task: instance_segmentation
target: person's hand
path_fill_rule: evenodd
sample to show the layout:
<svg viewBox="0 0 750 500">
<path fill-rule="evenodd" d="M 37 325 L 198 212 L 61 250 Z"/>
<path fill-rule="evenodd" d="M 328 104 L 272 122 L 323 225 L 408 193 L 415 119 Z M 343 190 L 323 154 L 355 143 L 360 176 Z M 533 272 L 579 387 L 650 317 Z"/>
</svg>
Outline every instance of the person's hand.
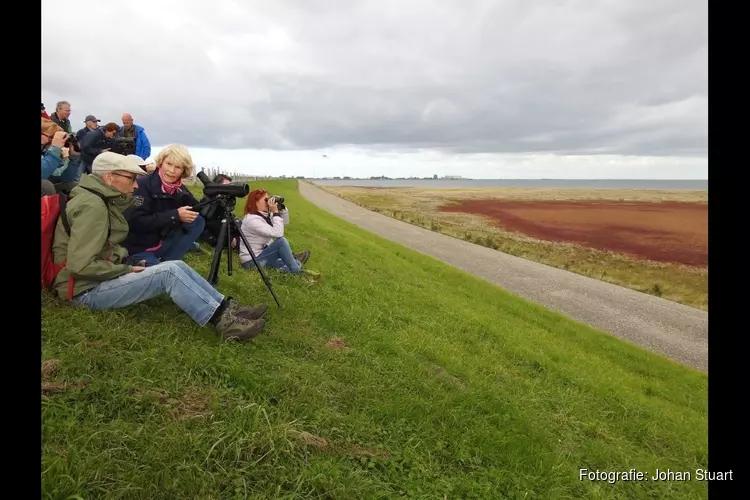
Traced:
<svg viewBox="0 0 750 500">
<path fill-rule="evenodd" d="M 156 164 L 154 163 L 150 163 L 146 165 L 146 171 L 149 173 L 153 172 L 156 168 Z"/>
<path fill-rule="evenodd" d="M 197 217 L 199 215 L 198 212 L 192 211 L 190 206 L 185 206 L 178 209 L 178 214 L 181 221 L 186 223 L 190 223 L 194 221 Z"/>
<path fill-rule="evenodd" d="M 269 199 L 268 203 L 269 209 L 269 211 L 273 213 L 277 213 L 278 211 L 278 206 L 274 199 Z"/>
<path fill-rule="evenodd" d="M 141 266 L 132 266 L 131 271 L 132 272 L 140 272 L 146 269 L 145 267 Z"/>
<path fill-rule="evenodd" d="M 54 134 L 51 142 L 51 146 L 54 146 L 59 148 L 63 147 L 68 137 L 67 133 L 63 131 L 59 131 Z"/>
<path fill-rule="evenodd" d="M 61 156 L 63 159 L 68 158 L 70 153 L 69 148 L 66 147 L 62 147 L 61 150 Z"/>
</svg>

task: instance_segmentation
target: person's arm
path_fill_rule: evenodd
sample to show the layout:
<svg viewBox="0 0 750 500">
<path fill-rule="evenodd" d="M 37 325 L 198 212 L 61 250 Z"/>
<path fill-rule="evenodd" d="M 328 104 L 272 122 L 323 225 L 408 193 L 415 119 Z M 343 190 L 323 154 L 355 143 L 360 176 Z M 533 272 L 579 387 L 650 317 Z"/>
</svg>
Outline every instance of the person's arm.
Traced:
<svg viewBox="0 0 750 500">
<path fill-rule="evenodd" d="M 285 226 L 289 224 L 289 213 L 288 209 L 284 209 L 284 210 L 279 211 L 279 213 L 282 219 Z"/>
<path fill-rule="evenodd" d="M 147 188 L 148 184 L 151 180 L 148 175 L 139 180 L 138 186 L 134 192 L 133 195 L 137 205 L 125 211 L 125 217 L 129 225 L 132 232 L 139 233 L 149 232 L 154 229 L 161 229 L 178 227 L 181 223 L 177 209 L 164 211 L 165 212 L 152 213 L 152 197 Z"/>
<path fill-rule="evenodd" d="M 102 206 L 94 206 L 88 205 L 79 207 L 73 214 L 68 214 L 72 222 L 71 229 L 67 250 L 67 269 L 76 277 L 83 277 L 94 280 L 107 281 L 131 272 L 132 267 L 124 264 L 117 264 L 98 257 L 106 243 L 107 235 L 109 231 L 109 213 L 104 204 L 96 200 Z"/>
<path fill-rule="evenodd" d="M 198 204 L 199 202 L 192 193 L 191 193 L 187 187 L 183 186 L 183 197 L 181 201 L 182 206 L 188 206 L 192 207 Z"/>
<path fill-rule="evenodd" d="M 137 142 L 138 140 L 138 147 L 141 154 L 137 155 L 142 158 L 147 159 L 151 154 L 151 145 L 148 137 L 144 129 L 142 127 L 139 132 Z"/>
<path fill-rule="evenodd" d="M 100 153 L 101 135 L 97 131 L 93 130 L 83 135 L 83 140 L 81 146 L 81 150 L 91 156 L 96 156 Z"/>
<path fill-rule="evenodd" d="M 41 158 L 41 179 L 48 179 L 54 171 L 62 166 L 63 162 L 61 155 L 61 148 L 54 146 L 50 146 Z"/>
<path fill-rule="evenodd" d="M 277 216 L 271 218 L 273 226 L 269 225 L 261 216 L 249 214 L 243 221 L 242 226 L 243 233 L 261 236 L 269 238 L 278 238 L 284 236 L 284 224 L 282 218 Z"/>
</svg>

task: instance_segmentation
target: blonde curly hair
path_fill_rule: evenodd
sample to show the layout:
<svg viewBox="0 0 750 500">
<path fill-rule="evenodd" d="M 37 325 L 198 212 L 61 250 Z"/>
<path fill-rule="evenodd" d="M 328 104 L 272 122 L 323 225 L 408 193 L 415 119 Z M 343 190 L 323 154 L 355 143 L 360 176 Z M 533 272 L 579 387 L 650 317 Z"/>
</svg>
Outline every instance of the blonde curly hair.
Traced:
<svg viewBox="0 0 750 500">
<path fill-rule="evenodd" d="M 177 144 L 171 144 L 162 149 L 158 154 L 155 160 L 156 167 L 159 168 L 162 166 L 163 162 L 167 160 L 174 165 L 182 167 L 183 171 L 181 177 L 183 178 L 187 178 L 192 176 L 194 169 L 193 161 L 188 149 L 185 145 Z"/>
</svg>

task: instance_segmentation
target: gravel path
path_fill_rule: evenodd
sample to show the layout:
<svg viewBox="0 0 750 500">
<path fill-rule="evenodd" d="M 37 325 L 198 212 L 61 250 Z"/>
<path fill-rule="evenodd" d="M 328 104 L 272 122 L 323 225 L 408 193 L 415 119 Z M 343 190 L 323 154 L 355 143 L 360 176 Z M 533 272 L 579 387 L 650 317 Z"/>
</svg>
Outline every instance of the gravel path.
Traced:
<svg viewBox="0 0 750 500">
<path fill-rule="evenodd" d="M 562 313 L 567 316 L 703 372 L 708 372 L 708 347 L 707 343 L 708 313 L 700 310 L 570 272 L 523 259 L 396 220 L 368 210 L 331 194 L 307 182 L 299 182 L 299 190 L 307 200 L 342 219 L 387 239 L 430 256 L 499 286 L 512 293 Z"/>
</svg>

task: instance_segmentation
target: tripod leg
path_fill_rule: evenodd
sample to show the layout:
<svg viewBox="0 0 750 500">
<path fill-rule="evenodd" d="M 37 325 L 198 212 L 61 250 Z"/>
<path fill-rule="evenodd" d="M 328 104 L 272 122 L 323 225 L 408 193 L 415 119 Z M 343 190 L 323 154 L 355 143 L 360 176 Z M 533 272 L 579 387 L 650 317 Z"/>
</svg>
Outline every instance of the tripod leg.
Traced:
<svg viewBox="0 0 750 500">
<path fill-rule="evenodd" d="M 229 222 L 226 225 L 226 245 L 225 249 L 227 253 L 227 272 L 228 276 L 232 276 L 232 263 L 233 257 L 231 241 L 232 240 L 233 224 L 229 220 L 231 219 L 225 219 Z"/>
<path fill-rule="evenodd" d="M 207 281 L 214 286 L 218 280 L 218 271 L 220 263 L 222 250 L 226 242 L 225 235 L 227 231 L 227 221 L 225 217 L 222 221 L 213 256 L 209 275 Z"/>
<path fill-rule="evenodd" d="M 248 251 L 260 275 L 269 291 L 273 297 L 278 307 L 281 308 L 281 305 L 272 287 L 268 277 L 259 264 L 251 247 L 244 234 L 241 230 L 241 222 L 232 214 L 227 214 L 231 216 L 230 222 L 234 227 L 238 236 L 238 246 L 244 244 Z"/>
</svg>

